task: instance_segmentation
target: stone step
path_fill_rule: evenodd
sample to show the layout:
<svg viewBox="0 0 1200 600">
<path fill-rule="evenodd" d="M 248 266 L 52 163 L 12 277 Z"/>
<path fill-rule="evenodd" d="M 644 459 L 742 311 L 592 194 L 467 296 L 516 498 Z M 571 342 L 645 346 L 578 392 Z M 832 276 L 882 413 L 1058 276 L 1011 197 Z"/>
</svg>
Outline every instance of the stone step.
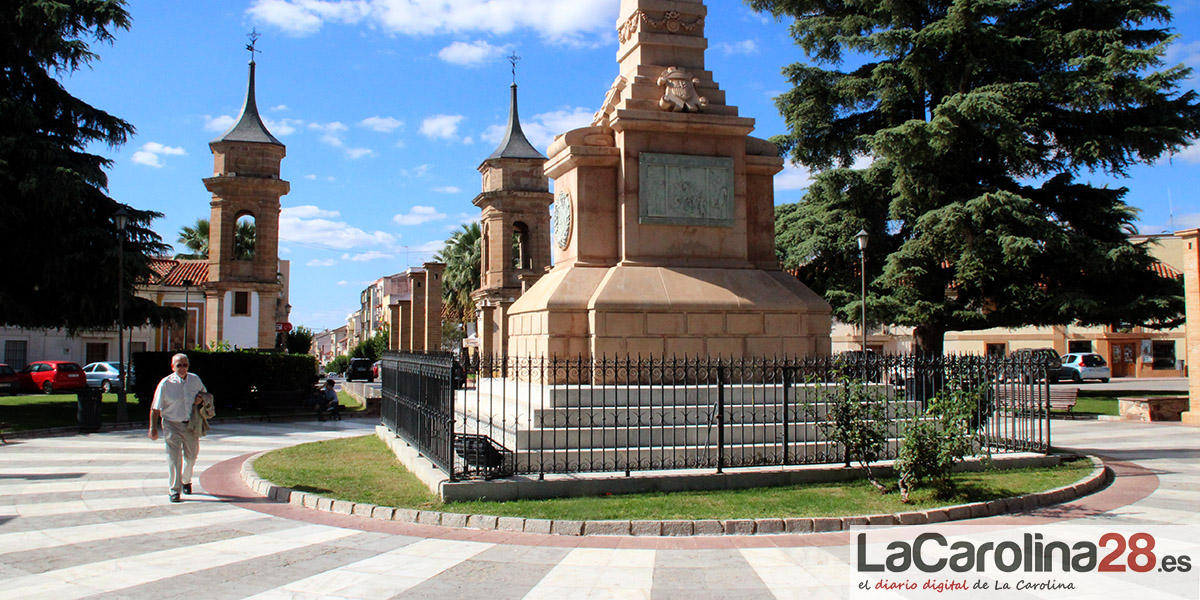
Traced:
<svg viewBox="0 0 1200 600">
<path fill-rule="evenodd" d="M 651 427 L 622 427 L 520 430 L 516 432 L 515 447 L 524 450 L 558 450 L 637 447 L 645 446 L 662 447 L 704 446 L 717 444 L 718 430 L 716 425 L 695 425 Z M 781 425 L 743 424 L 727 423 L 724 432 L 725 444 L 777 444 L 782 441 L 785 428 Z M 819 424 L 814 423 L 789 424 L 787 429 L 789 441 L 802 442 L 821 439 Z M 888 430 L 892 435 L 898 435 L 898 425 L 889 423 Z"/>
<path fill-rule="evenodd" d="M 602 471 L 647 470 L 699 468 L 716 468 L 718 457 L 717 447 L 667 447 L 602 448 L 578 450 L 548 450 L 516 453 L 512 458 L 518 472 Z M 782 464 L 782 449 L 779 444 L 745 444 L 726 446 L 724 454 L 724 465 L 730 467 Z M 838 444 L 828 442 L 788 444 L 787 455 L 789 464 L 841 463 L 845 454 Z M 900 441 L 893 440 L 887 443 L 884 454 L 893 457 Z"/>
<path fill-rule="evenodd" d="M 607 407 L 592 407 L 537 409 L 533 410 L 534 424 L 542 428 L 583 427 L 606 427 L 626 425 L 647 425 L 652 426 L 705 424 L 715 419 L 715 406 L 678 405 L 673 406 Z M 781 421 L 785 415 L 781 404 L 768 405 L 740 405 L 725 406 L 726 422 Z M 828 404 L 801 405 L 789 404 L 786 414 L 787 419 L 791 424 L 824 420 L 828 412 Z M 919 402 L 898 402 L 889 404 L 885 411 L 885 418 L 903 418 L 920 412 L 921 407 Z"/>
<path fill-rule="evenodd" d="M 719 392 L 717 385 L 657 386 L 618 385 L 614 386 L 561 386 L 521 385 L 511 381 L 486 380 L 477 387 L 456 392 L 457 402 L 503 404 L 524 403 L 549 408 L 674 405 L 702 406 L 716 404 Z M 782 384 L 728 384 L 724 386 L 724 398 L 727 405 L 739 404 L 756 405 L 781 403 L 784 397 Z M 788 403 L 819 402 L 822 394 L 832 394 L 836 386 L 829 384 L 801 384 L 789 386 L 787 397 Z M 876 390 L 889 399 L 903 398 L 904 389 L 884 384 L 868 384 L 869 388 Z"/>
</svg>

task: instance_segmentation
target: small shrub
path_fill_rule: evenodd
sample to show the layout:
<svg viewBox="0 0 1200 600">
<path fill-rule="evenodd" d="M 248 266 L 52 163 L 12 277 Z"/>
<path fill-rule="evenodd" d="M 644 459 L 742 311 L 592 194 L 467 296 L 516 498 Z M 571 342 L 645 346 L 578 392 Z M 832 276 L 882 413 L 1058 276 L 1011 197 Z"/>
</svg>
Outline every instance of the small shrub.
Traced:
<svg viewBox="0 0 1200 600">
<path fill-rule="evenodd" d="M 825 416 L 817 424 L 825 438 L 838 443 L 846 450 L 847 467 L 851 460 L 856 461 L 867 478 L 881 493 L 888 493 L 888 488 L 879 482 L 871 470 L 870 464 L 879 460 L 887 441 L 886 393 L 880 388 L 869 387 L 860 380 L 842 377 L 832 389 L 819 385 L 814 397 L 826 406 Z"/>
<path fill-rule="evenodd" d="M 908 419 L 895 465 L 902 502 L 907 502 L 910 490 L 926 482 L 932 483 L 941 495 L 948 495 L 953 489 L 953 480 L 949 477 L 955 464 L 984 449 L 977 432 L 985 425 L 990 409 L 990 384 L 984 383 L 973 387 L 957 380 L 930 399 L 926 412 Z"/>
</svg>

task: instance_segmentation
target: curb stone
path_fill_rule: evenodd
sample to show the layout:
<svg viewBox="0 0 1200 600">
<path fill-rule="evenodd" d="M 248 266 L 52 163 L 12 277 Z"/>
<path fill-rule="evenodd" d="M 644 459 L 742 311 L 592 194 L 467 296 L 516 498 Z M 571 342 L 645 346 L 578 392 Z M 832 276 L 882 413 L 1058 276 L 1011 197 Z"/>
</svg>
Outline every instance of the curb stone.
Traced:
<svg viewBox="0 0 1200 600">
<path fill-rule="evenodd" d="M 1112 480 L 1112 472 L 1098 457 L 1089 457 L 1093 470 L 1080 481 L 1059 488 L 1016 497 L 887 515 L 774 519 L 686 520 L 587 521 L 532 519 L 486 515 L 470 515 L 378 506 L 333 499 L 276 485 L 258 477 L 253 462 L 267 452 L 260 452 L 247 459 L 241 470 L 242 480 L 257 493 L 278 502 L 321 511 L 397 522 L 436 526 L 571 536 L 597 535 L 610 536 L 696 536 L 802 534 L 847 531 L 854 527 L 912 525 L 972 519 L 1033 510 L 1045 506 L 1067 502 L 1096 492 Z"/>
</svg>

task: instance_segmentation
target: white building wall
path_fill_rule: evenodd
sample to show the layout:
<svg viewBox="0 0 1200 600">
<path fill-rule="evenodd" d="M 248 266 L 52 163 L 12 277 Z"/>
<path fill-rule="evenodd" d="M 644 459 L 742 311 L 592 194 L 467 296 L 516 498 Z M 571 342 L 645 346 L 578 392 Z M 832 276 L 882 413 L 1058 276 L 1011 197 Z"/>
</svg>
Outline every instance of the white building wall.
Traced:
<svg viewBox="0 0 1200 600">
<path fill-rule="evenodd" d="M 258 348 L 258 333 L 259 293 L 250 291 L 249 315 L 233 315 L 234 301 L 234 291 L 226 292 L 224 301 L 223 328 L 224 340 L 238 348 Z"/>
</svg>

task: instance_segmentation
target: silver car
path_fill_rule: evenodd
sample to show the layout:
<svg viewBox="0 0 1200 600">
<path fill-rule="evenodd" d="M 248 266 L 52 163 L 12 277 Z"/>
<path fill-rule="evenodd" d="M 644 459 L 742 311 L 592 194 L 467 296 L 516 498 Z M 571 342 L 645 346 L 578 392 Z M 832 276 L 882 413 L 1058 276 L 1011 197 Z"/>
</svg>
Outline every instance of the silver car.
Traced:
<svg viewBox="0 0 1200 600">
<path fill-rule="evenodd" d="M 98 387 L 105 393 L 120 389 L 120 376 L 118 362 L 114 361 L 110 361 L 90 363 L 83 368 L 87 381 L 88 387 Z M 134 377 L 132 371 L 128 375 L 128 385 L 133 385 L 134 381 Z"/>
<path fill-rule="evenodd" d="M 1061 378 L 1070 379 L 1075 382 L 1080 382 L 1085 379 L 1097 379 L 1103 383 L 1108 382 L 1111 376 L 1111 371 L 1105 360 L 1101 355 L 1094 353 L 1070 353 L 1062 356 L 1062 365 Z"/>
</svg>

